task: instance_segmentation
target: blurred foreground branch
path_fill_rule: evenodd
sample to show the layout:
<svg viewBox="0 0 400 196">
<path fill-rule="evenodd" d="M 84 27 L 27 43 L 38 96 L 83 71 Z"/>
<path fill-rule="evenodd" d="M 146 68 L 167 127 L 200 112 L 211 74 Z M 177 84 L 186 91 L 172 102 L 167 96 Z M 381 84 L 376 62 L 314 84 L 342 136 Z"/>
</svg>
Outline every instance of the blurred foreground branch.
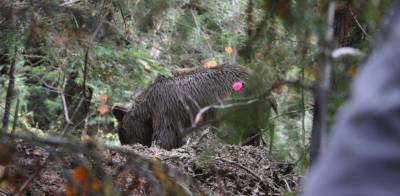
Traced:
<svg viewBox="0 0 400 196">
<path fill-rule="evenodd" d="M 328 132 L 328 127 L 327 123 L 328 119 L 328 92 L 330 87 L 332 67 L 332 51 L 334 36 L 334 22 L 336 3 L 334 0 L 329 3 L 327 18 L 327 28 L 324 43 L 321 49 L 324 60 L 319 70 L 319 77 L 316 82 L 314 88 L 314 95 L 315 99 L 312 130 L 311 135 L 310 158 L 311 166 L 317 159 L 319 155 L 323 149 L 327 144 Z"/>
</svg>

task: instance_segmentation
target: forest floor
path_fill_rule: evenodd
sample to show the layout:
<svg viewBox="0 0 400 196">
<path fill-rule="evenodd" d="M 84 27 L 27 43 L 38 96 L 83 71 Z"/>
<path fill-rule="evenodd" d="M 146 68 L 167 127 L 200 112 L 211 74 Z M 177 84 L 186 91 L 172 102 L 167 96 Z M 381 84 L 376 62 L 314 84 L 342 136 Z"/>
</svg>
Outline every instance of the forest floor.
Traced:
<svg viewBox="0 0 400 196">
<path fill-rule="evenodd" d="M 112 193 L 118 190 L 124 195 L 158 195 L 166 190 L 171 190 L 168 195 L 281 195 L 285 193 L 295 193 L 298 189 L 300 177 L 293 172 L 293 165 L 285 163 L 276 163 L 270 159 L 264 148 L 252 146 L 238 146 L 223 144 L 216 139 L 213 134 L 208 133 L 199 139 L 195 139 L 191 143 L 180 148 L 169 151 L 154 147 L 148 148 L 140 145 L 126 146 L 114 149 L 110 148 L 92 151 L 88 157 L 86 152 L 71 155 L 71 151 L 65 155 L 58 153 L 57 148 L 24 142 L 16 142 L 14 150 L 10 150 L 13 157 L 8 157 L 8 161 L 0 162 L 0 196 L 9 195 L 19 189 L 25 195 L 94 195 L 82 193 L 87 189 L 94 193 L 102 191 Z M 97 177 L 91 178 L 92 174 L 86 171 L 85 167 L 94 172 Z M 136 154 L 146 158 L 138 161 Z M 133 152 L 135 155 L 123 152 Z M 52 157 L 50 152 L 53 148 Z"/>
</svg>

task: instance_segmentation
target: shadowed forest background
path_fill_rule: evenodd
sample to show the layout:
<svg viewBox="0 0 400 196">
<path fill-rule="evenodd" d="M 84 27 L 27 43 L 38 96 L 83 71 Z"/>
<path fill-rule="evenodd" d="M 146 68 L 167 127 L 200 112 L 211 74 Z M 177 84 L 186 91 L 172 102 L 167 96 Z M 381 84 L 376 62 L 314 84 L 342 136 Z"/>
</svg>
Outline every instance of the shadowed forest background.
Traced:
<svg viewBox="0 0 400 196">
<path fill-rule="evenodd" d="M 20 194 L 25 195 L 49 194 L 84 195 L 98 194 L 145 195 L 187 195 L 194 194 L 217 195 L 294 195 L 300 191 L 301 178 L 329 137 L 329 128 L 338 109 L 347 100 L 351 81 L 375 40 L 375 35 L 381 32 L 391 0 L 348 1 L 298 0 L 228 0 L 224 1 L 178 0 L 165 1 L 117 0 L 92 1 L 88 0 L 0 0 L 0 114 L 3 122 L 0 131 L 0 195 Z M 219 115 L 217 128 L 204 130 L 195 126 L 187 132 L 194 135 L 185 146 L 171 151 L 138 145 L 131 147 L 120 145 L 117 133 L 117 122 L 111 113 L 112 105 L 129 103 L 159 75 L 170 77 L 173 73 L 197 67 L 210 69 L 221 64 L 238 64 L 251 69 L 253 73 L 245 86 L 245 91 L 239 95 L 215 105 Z"/>
</svg>

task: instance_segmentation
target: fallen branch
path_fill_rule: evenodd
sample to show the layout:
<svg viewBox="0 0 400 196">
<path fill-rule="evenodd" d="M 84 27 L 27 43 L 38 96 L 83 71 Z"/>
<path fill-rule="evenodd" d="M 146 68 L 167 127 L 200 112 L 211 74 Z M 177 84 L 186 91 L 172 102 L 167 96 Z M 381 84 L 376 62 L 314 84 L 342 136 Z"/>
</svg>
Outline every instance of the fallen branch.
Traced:
<svg viewBox="0 0 400 196">
<path fill-rule="evenodd" d="M 219 160 L 236 166 L 244 170 L 250 174 L 258 180 L 263 183 L 264 183 L 264 180 L 254 172 L 248 168 L 239 163 L 233 161 L 220 157 L 215 157 L 216 160 Z"/>
<path fill-rule="evenodd" d="M 263 178 L 259 176 L 253 171 L 241 164 L 221 157 L 215 157 L 215 160 L 219 160 L 223 162 L 228 163 L 237 167 L 245 171 L 258 180 L 263 187 L 267 189 L 267 188 L 272 187 L 275 191 L 279 191 L 279 189 L 274 186 L 268 186 L 270 185 L 265 183 Z M 269 182 L 273 185 L 275 184 L 273 182 Z"/>
<path fill-rule="evenodd" d="M 74 4 L 80 1 L 81 0 L 71 0 L 67 1 L 63 2 L 65 3 L 60 4 L 60 6 L 72 6 L 72 4 Z"/>
</svg>

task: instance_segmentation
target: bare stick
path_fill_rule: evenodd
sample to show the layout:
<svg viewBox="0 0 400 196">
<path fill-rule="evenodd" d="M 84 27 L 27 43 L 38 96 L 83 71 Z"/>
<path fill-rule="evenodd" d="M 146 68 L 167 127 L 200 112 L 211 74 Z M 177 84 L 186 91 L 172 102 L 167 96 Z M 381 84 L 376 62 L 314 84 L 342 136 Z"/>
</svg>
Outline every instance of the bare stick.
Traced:
<svg viewBox="0 0 400 196">
<path fill-rule="evenodd" d="M 78 2 L 81 0 L 72 0 L 65 2 L 59 5 L 62 6 L 73 6 L 71 5 Z"/>
<path fill-rule="evenodd" d="M 219 160 L 223 162 L 228 163 L 237 167 L 244 170 L 245 171 L 255 178 L 260 182 L 262 186 L 266 188 L 269 187 L 268 184 L 265 183 L 263 178 L 259 176 L 253 171 L 241 164 L 224 158 L 220 157 L 215 157 L 216 160 Z M 275 190 L 279 190 L 276 187 L 272 186 Z M 271 184 L 274 184 L 274 182 L 271 182 Z"/>
<path fill-rule="evenodd" d="M 48 158 L 50 155 L 47 157 L 46 157 L 42 163 L 39 168 L 36 169 L 34 173 L 30 175 L 28 179 L 25 181 L 24 182 L 21 186 L 17 192 L 16 194 L 15 192 L 15 196 L 21 195 L 23 190 L 26 188 L 26 187 L 34 178 L 35 177 L 41 172 L 44 167 L 44 164 L 47 162 Z"/>
<path fill-rule="evenodd" d="M 89 116 L 86 116 L 84 120 L 84 128 L 82 132 L 82 135 L 85 140 L 87 136 L 88 138 L 88 120 Z"/>
<path fill-rule="evenodd" d="M 220 157 L 215 157 L 216 160 L 220 160 L 227 163 L 234 165 L 244 170 L 250 174 L 258 180 L 263 183 L 264 182 L 263 178 L 262 178 L 259 176 L 253 171 L 239 163 L 233 161 Z"/>
<path fill-rule="evenodd" d="M 86 89 L 87 77 L 88 71 L 87 73 L 88 65 L 88 57 L 90 46 L 88 46 L 85 53 L 84 63 L 83 76 L 83 83 L 82 88 L 83 96 L 86 97 Z"/>
<path fill-rule="evenodd" d="M 103 22 L 101 18 L 100 21 L 95 30 L 92 34 L 91 36 L 85 52 L 84 62 L 83 79 L 83 89 L 82 91 L 85 98 L 86 95 L 86 87 L 88 71 L 88 62 L 89 50 L 91 47 L 93 41 L 97 34 L 100 30 L 102 26 Z"/>
<path fill-rule="evenodd" d="M 248 105 L 257 101 L 259 100 L 255 98 L 256 99 L 252 99 L 246 102 L 242 102 L 229 104 L 216 105 L 212 105 L 204 107 L 198 112 L 195 118 L 194 126 L 195 126 L 201 121 L 202 117 L 203 114 L 209 110 L 214 108 L 215 109 L 222 109 L 229 108 L 242 105 Z"/>
<path fill-rule="evenodd" d="M 65 119 L 68 125 L 71 124 L 71 121 L 69 116 L 67 103 L 65 97 L 65 89 L 67 81 L 67 79 L 65 76 L 63 84 L 62 89 L 60 92 L 63 108 L 64 114 Z"/>
<path fill-rule="evenodd" d="M 18 122 L 18 116 L 19 104 L 20 102 L 18 98 L 17 101 L 15 108 L 14 117 L 13 125 L 11 133 L 11 136 L 14 137 L 16 128 L 17 120 Z"/>
<path fill-rule="evenodd" d="M 3 122 L 3 129 L 6 133 L 8 129 L 9 118 L 10 114 L 10 110 L 14 92 L 15 79 L 16 65 L 16 54 L 17 50 L 15 45 L 14 50 L 14 59 L 13 57 L 11 64 L 10 62 L 9 77 L 9 81 L 8 85 L 6 98 L 5 103 L 3 119 L 2 124 Z"/>
<path fill-rule="evenodd" d="M 239 145 L 241 146 L 245 146 L 252 142 L 259 137 L 262 137 L 260 132 L 258 132 L 258 133 L 251 136 L 252 137 L 247 138 L 243 141 L 241 141 Z"/>
<path fill-rule="evenodd" d="M 362 27 L 362 26 L 355 15 L 350 7 L 348 8 L 350 13 L 358 26 L 366 37 L 367 41 L 368 40 L 371 38 L 373 38 L 366 32 L 365 28 Z"/>
</svg>

